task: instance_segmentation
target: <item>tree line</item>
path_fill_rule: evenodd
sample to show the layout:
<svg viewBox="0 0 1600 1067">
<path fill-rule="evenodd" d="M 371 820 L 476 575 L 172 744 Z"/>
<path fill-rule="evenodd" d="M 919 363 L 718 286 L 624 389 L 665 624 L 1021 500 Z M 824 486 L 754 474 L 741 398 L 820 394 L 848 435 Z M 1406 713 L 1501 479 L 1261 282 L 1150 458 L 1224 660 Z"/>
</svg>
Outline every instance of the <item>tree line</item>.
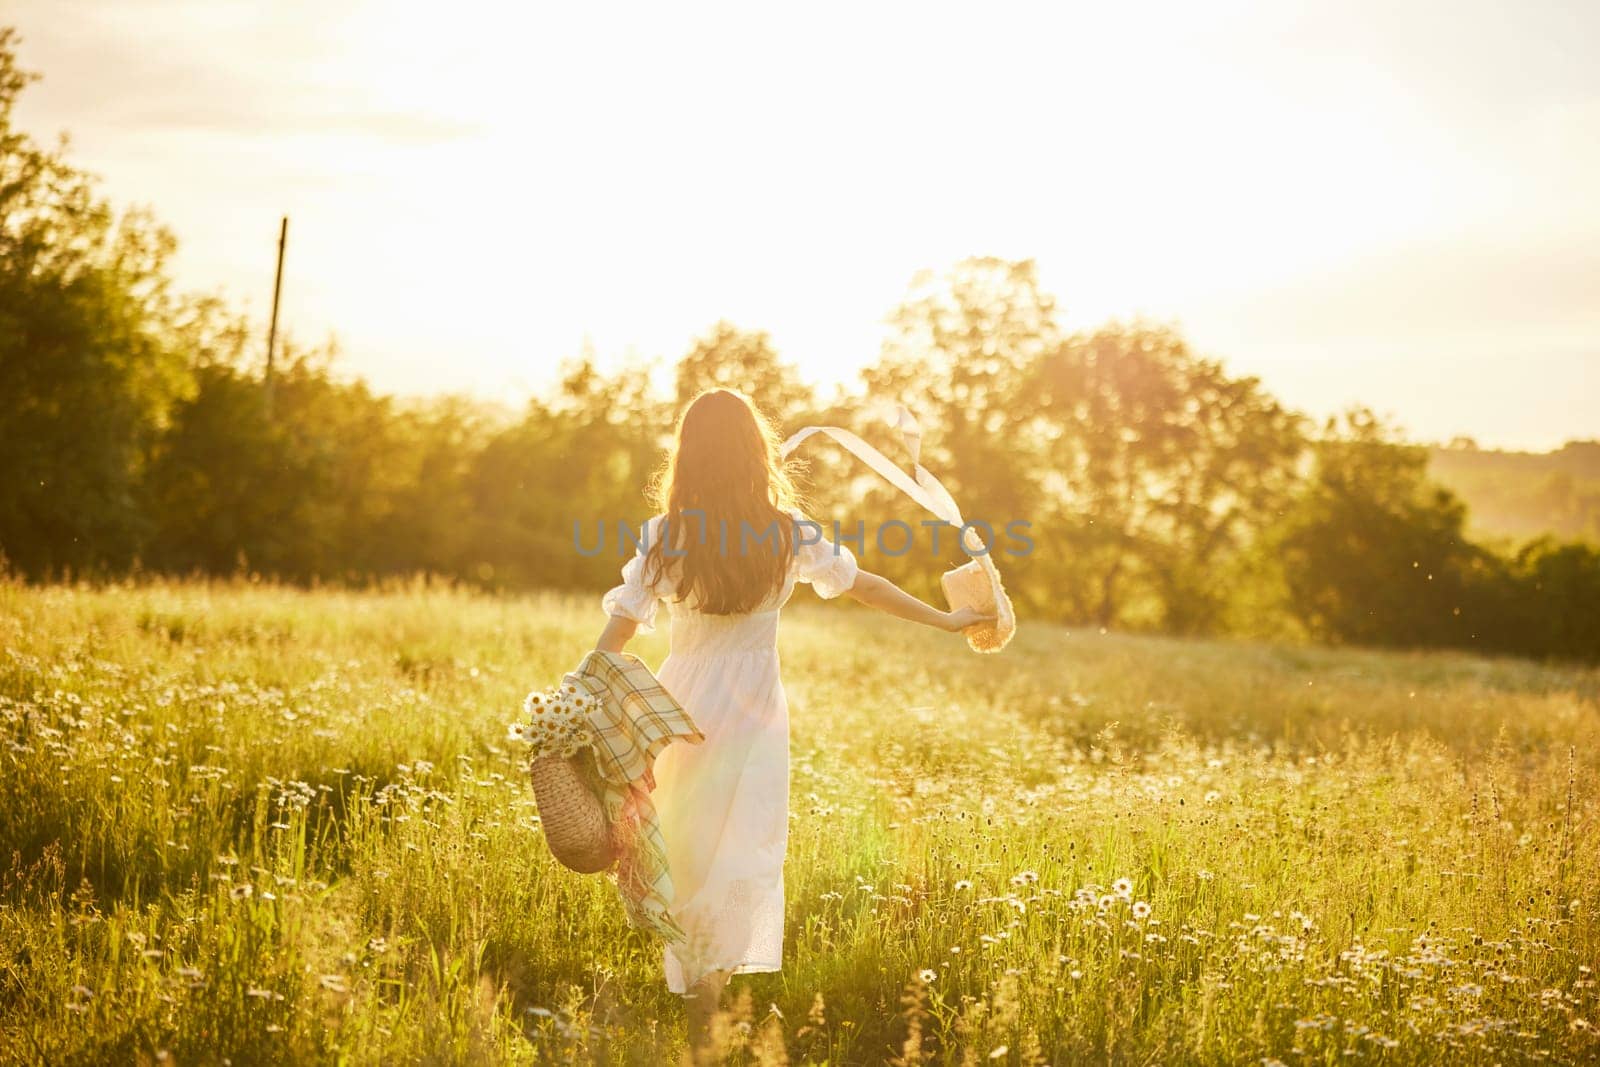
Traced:
<svg viewBox="0 0 1600 1067">
<path fill-rule="evenodd" d="M 1483 449 L 1467 438 L 1459 438 L 1431 450 L 1429 470 L 1432 476 L 1468 499 L 1471 511 L 1471 529 L 1490 539 L 1513 542 L 1546 533 L 1600 542 L 1600 440 L 1574 440 L 1547 454 Z"/>
<path fill-rule="evenodd" d="M 263 575 L 294 582 L 358 582 L 425 571 L 496 589 L 601 589 L 617 581 L 618 556 L 578 552 L 573 525 L 645 519 L 641 489 L 657 468 L 677 410 L 702 387 L 724 384 L 748 391 L 786 431 L 814 421 L 849 427 L 901 460 L 902 446 L 880 415 L 895 401 L 916 411 L 925 429 L 923 462 L 941 476 L 971 518 L 1028 522 L 1033 551 L 999 561 L 1021 613 L 1075 624 L 1187 634 L 1302 635 L 1329 641 L 1600 659 L 1600 553 L 1591 542 L 1537 538 L 1510 550 L 1472 542 L 1460 498 L 1428 480 L 1428 453 L 1364 409 L 1318 423 L 1284 406 L 1259 383 L 1193 351 L 1174 327 L 1139 320 L 1068 332 L 1030 262 L 976 257 L 915 279 L 858 391 L 821 398 L 761 333 L 718 322 L 676 362 L 672 395 L 656 395 L 647 363 L 605 373 L 591 357 L 567 360 L 558 386 L 514 413 L 453 395 L 408 403 L 339 377 L 333 351 L 287 345 L 268 395 L 254 332 L 222 299 L 176 293 L 168 271 L 175 240 L 148 213 L 115 211 L 59 148 L 42 147 L 12 124 L 13 105 L 31 77 L 15 66 L 15 33 L 0 28 L 0 548 L 9 570 L 34 580 L 143 571 Z M 921 521 L 913 506 L 830 445 L 807 443 L 805 483 L 815 518 Z M 886 554 L 868 536 L 863 561 L 935 600 L 939 564 L 924 551 Z M 948 537 L 944 563 L 963 558 Z"/>
</svg>

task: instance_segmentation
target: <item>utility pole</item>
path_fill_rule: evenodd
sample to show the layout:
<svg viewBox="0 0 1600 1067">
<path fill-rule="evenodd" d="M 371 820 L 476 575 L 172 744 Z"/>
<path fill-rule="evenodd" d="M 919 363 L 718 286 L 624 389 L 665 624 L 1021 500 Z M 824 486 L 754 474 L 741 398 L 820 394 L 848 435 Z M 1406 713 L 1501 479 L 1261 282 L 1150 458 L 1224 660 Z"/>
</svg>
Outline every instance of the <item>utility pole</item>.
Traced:
<svg viewBox="0 0 1600 1067">
<path fill-rule="evenodd" d="M 269 329 L 265 378 L 265 391 L 268 411 L 271 415 L 274 378 L 274 363 L 275 343 L 288 224 L 289 218 L 285 215 L 281 221 L 271 315 Z"/>
</svg>

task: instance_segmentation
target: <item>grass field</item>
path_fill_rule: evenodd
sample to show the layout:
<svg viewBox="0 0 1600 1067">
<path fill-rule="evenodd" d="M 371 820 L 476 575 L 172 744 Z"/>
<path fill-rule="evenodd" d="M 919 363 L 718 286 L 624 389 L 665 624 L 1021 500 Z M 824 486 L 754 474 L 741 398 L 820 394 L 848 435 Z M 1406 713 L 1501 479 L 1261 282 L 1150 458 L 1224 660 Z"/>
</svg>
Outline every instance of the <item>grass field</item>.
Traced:
<svg viewBox="0 0 1600 1067">
<path fill-rule="evenodd" d="M 854 604 L 815 604 L 803 590 L 785 617 L 780 652 L 792 710 L 792 811 L 784 972 L 735 978 L 730 1063 L 1590 1063 L 1600 1056 L 1600 820 L 1600 672 L 1479 659 L 1141 638 L 1027 625 L 1004 655 L 979 658 L 950 636 L 881 620 Z M 657 947 L 626 927 L 613 885 L 557 867 L 535 829 L 530 793 L 503 735 L 523 694 L 573 666 L 602 626 L 597 597 L 497 599 L 417 585 L 373 594 L 161 583 L 105 589 L 0 585 L 0 1062 L 76 1063 L 675 1063 L 682 1038 L 682 1002 L 664 988 Z M 631 646 L 655 666 L 666 649 L 658 634 Z"/>
</svg>

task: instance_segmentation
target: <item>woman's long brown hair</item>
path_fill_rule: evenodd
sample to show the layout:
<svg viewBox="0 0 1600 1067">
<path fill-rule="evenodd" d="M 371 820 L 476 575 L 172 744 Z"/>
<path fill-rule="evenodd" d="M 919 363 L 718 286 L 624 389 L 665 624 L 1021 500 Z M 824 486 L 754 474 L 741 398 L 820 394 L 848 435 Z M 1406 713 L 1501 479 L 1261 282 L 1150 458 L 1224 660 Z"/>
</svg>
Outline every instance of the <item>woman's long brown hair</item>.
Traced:
<svg viewBox="0 0 1600 1067">
<path fill-rule="evenodd" d="M 709 389 L 699 394 L 680 416 L 673 447 L 653 485 L 654 506 L 665 515 L 665 536 L 654 537 L 646 551 L 645 579 L 652 582 L 665 573 L 669 558 L 677 577 L 676 600 L 692 602 L 698 611 L 716 615 L 741 614 L 752 610 L 782 586 L 794 551 L 794 521 L 789 510 L 798 506 L 798 496 L 772 426 L 744 394 L 726 389 Z M 670 539 L 672 556 L 664 554 Z"/>
</svg>

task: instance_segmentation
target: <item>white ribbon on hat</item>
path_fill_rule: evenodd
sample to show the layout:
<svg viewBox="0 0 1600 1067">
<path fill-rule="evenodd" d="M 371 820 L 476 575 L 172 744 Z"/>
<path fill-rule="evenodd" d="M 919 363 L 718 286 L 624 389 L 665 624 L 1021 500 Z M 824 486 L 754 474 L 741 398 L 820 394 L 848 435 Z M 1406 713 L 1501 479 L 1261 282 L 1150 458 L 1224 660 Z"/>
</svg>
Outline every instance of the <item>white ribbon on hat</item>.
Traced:
<svg viewBox="0 0 1600 1067">
<path fill-rule="evenodd" d="M 785 458 L 808 437 L 819 433 L 831 438 L 911 499 L 938 518 L 960 530 L 965 526 L 959 507 L 940 481 L 920 464 L 921 430 L 917 420 L 904 405 L 899 405 L 894 423 L 912 459 L 913 479 L 870 444 L 851 431 L 831 426 L 807 426 L 797 431 L 785 440 L 779 448 Z M 970 555 L 985 555 L 988 549 L 974 530 L 962 530 L 965 546 Z"/>
</svg>

